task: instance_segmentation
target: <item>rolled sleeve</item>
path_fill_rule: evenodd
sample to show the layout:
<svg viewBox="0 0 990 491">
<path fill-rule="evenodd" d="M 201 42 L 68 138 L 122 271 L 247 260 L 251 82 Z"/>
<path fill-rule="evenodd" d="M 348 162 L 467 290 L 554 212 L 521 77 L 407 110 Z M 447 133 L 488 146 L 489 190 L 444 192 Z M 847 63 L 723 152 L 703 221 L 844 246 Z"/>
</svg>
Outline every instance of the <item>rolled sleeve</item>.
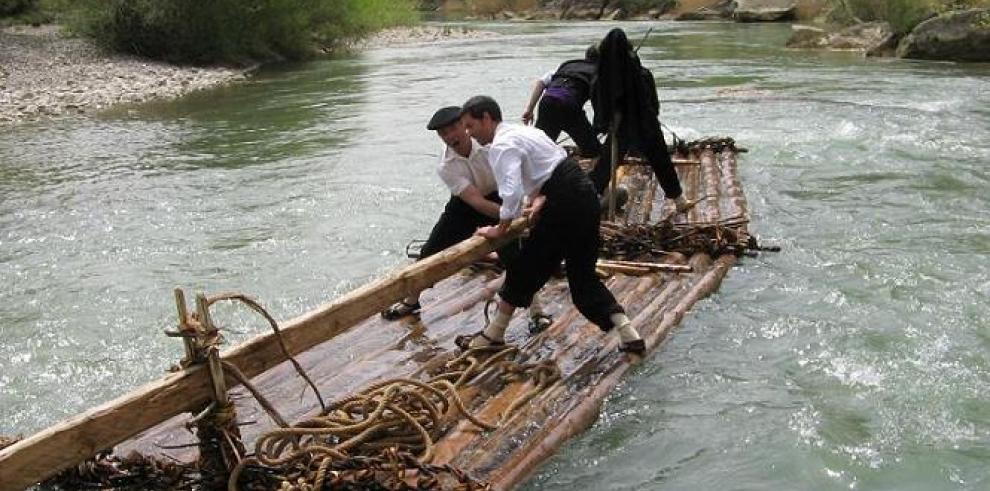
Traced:
<svg viewBox="0 0 990 491">
<path fill-rule="evenodd" d="M 539 79 L 545 87 L 550 85 L 549 84 L 551 83 L 554 72 L 552 71 L 548 71 Z"/>
</svg>

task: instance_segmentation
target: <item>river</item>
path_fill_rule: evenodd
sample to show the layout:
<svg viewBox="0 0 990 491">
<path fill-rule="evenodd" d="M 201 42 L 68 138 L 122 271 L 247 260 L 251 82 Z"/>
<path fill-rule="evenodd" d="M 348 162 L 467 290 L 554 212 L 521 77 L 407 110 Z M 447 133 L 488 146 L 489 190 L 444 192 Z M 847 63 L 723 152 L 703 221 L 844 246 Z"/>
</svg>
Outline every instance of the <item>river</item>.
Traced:
<svg viewBox="0 0 990 491">
<path fill-rule="evenodd" d="M 860 58 L 858 54 L 784 50 L 788 26 L 660 22 L 620 24 L 635 41 L 653 27 L 639 54 L 657 78 L 664 122 L 683 139 L 726 134 L 748 149 L 739 163 L 756 233 L 783 251 L 741 260 L 714 296 L 702 302 L 609 399 L 598 422 L 542 467 L 524 489 L 943 490 L 990 489 L 990 95 L 990 66 Z M 269 68 L 242 83 L 173 101 L 121 107 L 100 115 L 18 125 L 0 136 L 0 434 L 30 433 L 162 375 L 182 354 L 181 343 L 161 334 L 174 324 L 173 286 L 212 292 L 234 289 L 255 295 L 281 319 L 291 318 L 403 263 L 405 242 L 426 236 L 447 197 L 434 171 L 441 142 L 424 127 L 433 110 L 484 92 L 500 101 L 508 119 L 519 118 L 533 78 L 582 52 L 611 26 L 604 23 L 473 24 L 500 37 L 369 50 L 333 60 Z M 266 330 L 253 316 L 231 308 L 223 314 L 231 344 Z"/>
</svg>

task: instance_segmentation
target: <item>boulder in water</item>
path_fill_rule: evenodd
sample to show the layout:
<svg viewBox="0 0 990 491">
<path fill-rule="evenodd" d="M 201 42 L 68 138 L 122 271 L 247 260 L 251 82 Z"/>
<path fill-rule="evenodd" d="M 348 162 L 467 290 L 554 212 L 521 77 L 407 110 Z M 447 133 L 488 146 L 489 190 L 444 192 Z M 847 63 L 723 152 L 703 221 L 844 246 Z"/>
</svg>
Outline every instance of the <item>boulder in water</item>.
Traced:
<svg viewBox="0 0 990 491">
<path fill-rule="evenodd" d="M 733 12 L 736 7 L 736 1 L 732 0 L 723 0 L 717 4 L 707 7 L 702 7 L 696 10 L 682 13 L 677 16 L 674 20 L 679 21 L 697 21 L 720 20 L 731 18 Z"/>
<path fill-rule="evenodd" d="M 896 39 L 889 24 L 885 22 L 869 22 L 855 25 L 836 32 L 830 32 L 813 26 L 799 25 L 792 26 L 792 35 L 785 45 L 791 48 L 873 51 L 886 44 L 890 43 L 891 39 Z"/>
<path fill-rule="evenodd" d="M 796 16 L 796 5 L 790 0 L 737 0 L 737 4 L 732 13 L 732 17 L 738 22 L 777 22 L 794 20 Z"/>
<path fill-rule="evenodd" d="M 948 12 L 920 23 L 899 43 L 896 53 L 899 57 L 916 59 L 985 62 L 990 61 L 990 9 L 972 9 L 968 10 Z"/>
</svg>

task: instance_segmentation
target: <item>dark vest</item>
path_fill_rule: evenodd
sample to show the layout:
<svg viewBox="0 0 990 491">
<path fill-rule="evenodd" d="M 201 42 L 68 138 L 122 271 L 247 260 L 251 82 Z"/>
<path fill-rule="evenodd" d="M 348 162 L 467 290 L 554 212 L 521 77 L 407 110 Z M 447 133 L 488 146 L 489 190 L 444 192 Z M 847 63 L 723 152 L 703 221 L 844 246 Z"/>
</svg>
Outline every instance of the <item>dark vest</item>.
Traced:
<svg viewBox="0 0 990 491">
<path fill-rule="evenodd" d="M 581 59 L 577 60 L 572 60 L 562 63 L 552 77 L 549 87 L 554 88 L 564 88 L 568 90 L 573 97 L 576 103 L 581 106 L 589 99 L 592 86 L 595 80 L 597 69 L 597 64 Z"/>
</svg>

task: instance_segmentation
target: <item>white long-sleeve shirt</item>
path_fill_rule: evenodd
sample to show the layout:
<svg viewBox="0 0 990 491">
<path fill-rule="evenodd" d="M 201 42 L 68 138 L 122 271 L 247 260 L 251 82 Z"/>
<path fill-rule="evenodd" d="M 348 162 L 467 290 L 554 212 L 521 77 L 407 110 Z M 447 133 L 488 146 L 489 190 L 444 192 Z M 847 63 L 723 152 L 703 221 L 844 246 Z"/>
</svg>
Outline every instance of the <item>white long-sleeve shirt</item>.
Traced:
<svg viewBox="0 0 990 491">
<path fill-rule="evenodd" d="M 557 165 L 563 161 L 567 155 L 565 150 L 550 139 L 543 131 L 533 127 L 502 122 L 498 124 L 489 151 L 489 158 L 502 202 L 500 209 L 500 219 L 509 220 L 522 216 L 523 197 L 535 195 L 550 177 Z"/>
</svg>

